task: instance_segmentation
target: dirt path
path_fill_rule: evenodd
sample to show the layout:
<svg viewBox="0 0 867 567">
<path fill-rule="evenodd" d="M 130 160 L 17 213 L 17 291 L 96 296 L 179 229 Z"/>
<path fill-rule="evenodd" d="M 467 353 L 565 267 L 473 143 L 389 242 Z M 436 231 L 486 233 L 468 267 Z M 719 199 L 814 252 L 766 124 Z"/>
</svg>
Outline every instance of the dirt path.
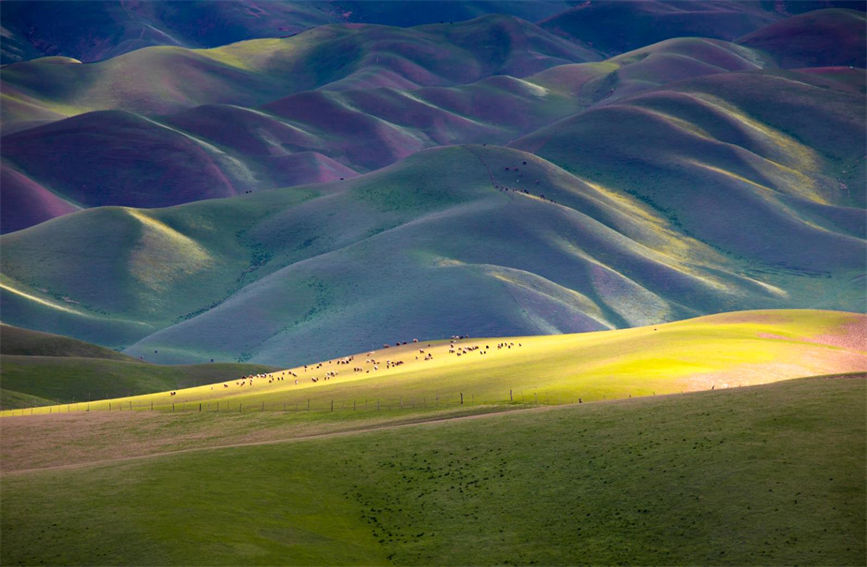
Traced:
<svg viewBox="0 0 867 567">
<path fill-rule="evenodd" d="M 346 428 L 298 434 L 293 436 L 285 436 L 248 441 L 209 444 L 174 450 L 159 450 L 137 454 L 131 454 L 108 458 L 100 458 L 78 462 L 4 470 L 0 472 L 0 476 L 15 476 L 43 472 L 78 469 L 126 462 L 206 451 L 309 441 L 350 436 L 381 431 L 395 430 L 403 428 L 465 421 L 500 416 L 507 414 L 546 411 L 567 406 L 546 406 L 528 407 L 483 407 L 476 413 L 456 415 L 420 415 L 407 418 L 401 418 L 375 423 L 362 423 Z M 5 455 L 3 464 L 8 464 L 9 455 Z M 275 435 L 284 432 L 274 431 Z M 147 445 L 141 448 L 147 451 Z"/>
</svg>

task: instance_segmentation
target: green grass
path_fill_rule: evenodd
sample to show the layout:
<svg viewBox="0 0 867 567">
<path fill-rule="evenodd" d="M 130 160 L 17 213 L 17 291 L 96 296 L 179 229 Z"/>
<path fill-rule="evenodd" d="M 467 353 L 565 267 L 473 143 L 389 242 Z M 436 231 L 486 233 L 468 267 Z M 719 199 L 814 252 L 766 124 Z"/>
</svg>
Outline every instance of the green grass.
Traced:
<svg viewBox="0 0 867 567">
<path fill-rule="evenodd" d="M 116 351 L 67 337 L 20 328 L 5 324 L 0 324 L 0 353 L 7 355 L 67 357 L 71 356 L 118 360 L 133 361 L 133 358 Z"/>
<path fill-rule="evenodd" d="M 863 294 L 855 275 L 863 271 L 863 241 L 856 237 L 864 222 L 854 209 L 792 199 L 746 179 L 742 164 L 729 170 L 725 163 L 669 163 L 680 184 L 669 185 L 658 164 L 636 166 L 646 177 L 608 169 L 604 182 L 587 172 L 571 173 L 529 153 L 490 146 L 435 148 L 367 176 L 317 187 L 292 188 L 155 210 L 102 208 L 71 215 L 2 237 L 4 320 L 126 349 L 127 354 L 166 364 L 239 359 L 285 366 L 323 359 L 413 337 L 435 338 L 460 334 L 495 336 L 573 332 L 642 325 L 728 309 L 808 307 L 862 311 Z M 702 204 L 723 194 L 733 197 L 720 205 L 725 215 Z M 600 155 L 591 167 L 616 168 L 611 155 Z M 561 148 L 589 156 L 599 148 L 566 145 Z M 648 110 L 647 124 L 673 126 Z M 696 138 L 680 130 L 679 141 L 686 149 Z M 684 172 L 688 169 L 708 183 L 695 185 Z M 729 213 L 754 227 L 734 226 Z M 606 128 L 599 111 L 592 128 Z M 615 144 L 620 152 L 638 152 L 626 144 Z M 777 245 L 779 230 L 791 237 Z"/>
<path fill-rule="evenodd" d="M 107 348 L 62 336 L 19 328 L 4 324 L 0 328 L 0 405 L 3 409 L 42 406 L 64 403 L 162 391 L 233 379 L 245 375 L 276 370 L 271 366 L 227 363 L 173 366 L 161 366 L 145 363 Z"/>
<path fill-rule="evenodd" d="M 168 366 L 135 361 L 119 361 L 103 359 L 75 357 L 0 355 L 2 409 L 50 405 L 118 397 L 128 395 L 140 395 L 158 391 L 172 390 L 225 380 L 233 380 L 248 374 L 273 371 L 274 367 L 264 365 L 229 363 Z M 28 396 L 36 396 L 41 403 L 33 404 Z"/>
<path fill-rule="evenodd" d="M 233 412 L 271 410 L 336 413 L 338 419 L 357 419 L 376 409 L 423 408 L 423 412 L 456 405 L 555 404 L 612 399 L 751 385 L 804 376 L 867 370 L 867 354 L 861 340 L 866 319 L 860 314 L 801 310 L 773 310 L 722 314 L 661 325 L 602 332 L 524 337 L 463 339 L 452 344 L 448 341 L 427 341 L 355 354 L 346 365 L 339 358 L 279 371 L 242 385 L 236 376 L 205 380 L 212 365 L 202 365 L 202 385 L 177 391 L 173 396 L 168 391 L 70 404 L 53 408 L 37 408 L 35 413 L 134 409 L 172 411 L 191 410 Z M 50 370 L 45 361 L 38 361 L 44 388 L 62 388 L 63 381 L 51 381 L 51 374 L 66 376 L 78 371 L 78 379 L 70 378 L 67 386 L 81 392 L 82 384 L 113 375 L 88 364 L 88 370 L 79 370 L 71 359 Z M 9 370 L 4 369 L 4 388 L 47 396 L 47 390 L 15 388 L 16 366 L 10 362 Z M 107 364 L 128 384 L 134 382 L 136 365 Z M 140 365 L 149 377 L 160 367 Z M 161 373 L 179 372 L 175 367 L 162 367 Z M 153 383 L 146 391 L 153 392 L 159 390 Z M 41 375 L 33 370 L 24 377 Z M 401 364 L 388 368 L 388 361 Z M 337 374 L 328 380 L 329 371 Z"/>
<path fill-rule="evenodd" d="M 2 477 L 2 560 L 5 565 L 48 563 L 71 565 L 366 564 L 431 565 L 572 564 L 855 565 L 864 563 L 865 381 L 863 377 L 807 379 L 741 389 L 583 405 L 271 445 L 228 448 L 72 469 L 7 474 Z M 215 429 L 229 416 L 210 415 Z"/>
</svg>

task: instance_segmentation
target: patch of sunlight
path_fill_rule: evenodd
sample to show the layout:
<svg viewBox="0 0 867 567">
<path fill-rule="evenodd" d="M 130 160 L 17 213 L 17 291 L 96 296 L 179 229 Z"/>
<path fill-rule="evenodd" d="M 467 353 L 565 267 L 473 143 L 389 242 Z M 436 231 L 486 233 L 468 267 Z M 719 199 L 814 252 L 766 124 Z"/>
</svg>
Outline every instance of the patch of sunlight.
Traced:
<svg viewBox="0 0 867 567">
<path fill-rule="evenodd" d="M 446 109 L 433 104 L 417 96 L 409 91 L 402 91 L 404 92 L 399 92 L 400 96 L 407 98 L 413 101 L 426 106 L 438 112 L 457 117 L 462 120 L 479 126 L 487 126 L 484 122 L 473 118 L 473 117 L 457 113 L 451 110 Z"/>
<path fill-rule="evenodd" d="M 633 239 L 618 231 L 612 230 L 605 237 L 613 243 L 619 243 L 625 248 L 638 255 L 658 263 L 673 271 L 678 272 L 711 288 L 718 290 L 730 291 L 729 287 L 721 280 L 693 268 L 693 265 L 701 265 L 699 250 L 703 252 L 706 247 L 695 241 L 661 227 L 654 227 L 654 232 L 660 239 L 651 246 Z M 598 263 L 573 243 L 556 233 L 552 232 L 546 235 L 551 242 L 569 254 L 579 256 L 595 263 Z M 591 218 L 568 208 L 571 213 L 580 215 L 584 218 Z M 599 222 L 592 219 L 593 224 Z"/>
<path fill-rule="evenodd" d="M 126 208 L 125 212 L 142 225 L 142 232 L 130 255 L 130 274 L 144 285 L 156 291 L 165 291 L 171 282 L 204 270 L 214 263 L 213 258 L 200 244 L 158 220 L 151 217 L 136 209 Z"/>
<path fill-rule="evenodd" d="M 657 110 L 639 106 L 632 106 L 631 108 L 635 109 L 645 114 L 648 114 L 659 118 L 679 129 L 690 133 L 702 139 L 716 141 L 710 134 L 696 125 L 688 121 L 673 115 Z"/>
<path fill-rule="evenodd" d="M 767 62 L 757 51 L 747 47 L 733 43 L 726 43 L 726 50 L 750 64 L 762 69 L 766 68 Z"/>
<path fill-rule="evenodd" d="M 660 321 L 665 321 L 672 318 L 672 313 L 669 305 L 665 300 L 628 277 L 614 269 L 591 260 L 590 273 L 591 283 L 595 292 L 606 305 L 632 326 L 648 325 Z"/>
<path fill-rule="evenodd" d="M 511 79 L 521 85 L 525 89 L 527 94 L 538 97 L 545 97 L 549 93 L 549 89 L 540 85 L 531 82 L 517 77 L 511 77 Z"/>
<path fill-rule="evenodd" d="M 441 258 L 436 261 L 435 266 L 438 267 L 457 267 L 467 265 L 463 262 L 455 259 L 447 258 Z"/>
<path fill-rule="evenodd" d="M 173 132 L 182 136 L 199 145 L 210 153 L 217 159 L 221 160 L 226 168 L 237 178 L 249 185 L 255 184 L 255 175 L 243 162 L 217 147 L 189 133 L 170 126 L 141 115 L 136 115 L 140 118 L 154 125 Z M 231 183 L 226 183 L 231 186 Z"/>
<path fill-rule="evenodd" d="M 605 318 L 599 306 L 590 298 L 579 292 L 532 273 L 522 270 L 503 266 L 489 265 L 480 265 L 486 274 L 509 285 L 535 296 L 543 296 L 570 308 L 579 308 L 583 314 L 606 326 L 612 325 Z"/>
<path fill-rule="evenodd" d="M 755 133 L 779 146 L 787 154 L 792 156 L 801 169 L 812 171 L 818 171 L 820 167 L 820 158 L 815 151 L 800 143 L 796 139 L 781 132 L 751 117 L 737 107 L 717 97 L 705 93 L 693 92 L 688 94 L 700 100 L 706 105 L 726 115 L 746 129 Z"/>
<path fill-rule="evenodd" d="M 772 196 L 778 193 L 777 191 L 764 185 L 758 183 L 733 172 L 696 160 L 689 158 L 681 158 L 680 161 L 694 166 L 699 167 L 738 181 L 760 190 L 758 196 L 766 201 L 770 201 Z M 796 218 L 802 223 L 816 230 L 828 232 L 826 229 L 798 215 L 798 213 L 777 200 L 773 200 L 772 206 L 778 208 L 792 218 Z M 827 204 L 817 196 L 815 200 Z"/>
<path fill-rule="evenodd" d="M 85 315 L 81 312 L 72 308 L 47 299 L 41 298 L 16 288 L 13 285 L 8 277 L 0 275 L 0 288 L 14 294 L 49 308 L 77 315 Z"/>
<path fill-rule="evenodd" d="M 214 48 L 194 50 L 198 54 L 219 63 L 247 71 L 260 71 L 268 61 L 278 54 L 287 55 L 294 52 L 296 48 L 290 38 L 261 38 L 242 41 Z"/>
</svg>

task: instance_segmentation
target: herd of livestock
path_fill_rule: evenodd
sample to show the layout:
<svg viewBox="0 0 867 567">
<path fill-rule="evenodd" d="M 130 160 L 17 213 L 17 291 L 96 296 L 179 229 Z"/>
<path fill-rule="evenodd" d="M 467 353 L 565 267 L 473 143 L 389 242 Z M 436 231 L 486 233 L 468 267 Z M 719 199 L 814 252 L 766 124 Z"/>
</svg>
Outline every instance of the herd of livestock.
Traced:
<svg viewBox="0 0 867 567">
<path fill-rule="evenodd" d="M 338 369 L 325 369 L 326 367 L 345 366 L 352 365 L 351 372 L 355 374 L 368 374 L 398 367 L 406 363 L 407 355 L 413 356 L 416 361 L 430 361 L 434 359 L 434 352 L 438 346 L 446 347 L 445 344 L 433 346 L 429 343 L 423 347 L 418 346 L 412 350 L 404 350 L 401 358 L 378 359 L 377 354 L 382 357 L 382 351 L 367 352 L 363 361 L 356 362 L 356 355 L 349 356 L 318 363 L 271 373 L 261 373 L 242 376 L 232 383 L 222 383 L 223 389 L 250 387 L 257 383 L 272 383 L 292 380 L 296 386 L 305 382 L 314 383 L 331 380 L 339 375 Z M 521 347 L 523 343 L 507 342 L 503 341 L 493 345 L 487 344 L 462 344 L 457 341 L 469 338 L 465 336 L 453 336 L 447 346 L 447 355 L 458 357 L 468 356 L 474 353 L 484 356 L 493 351 Z M 418 339 L 414 339 L 410 342 L 396 342 L 394 348 L 410 344 L 418 345 Z M 383 350 L 392 348 L 392 345 L 383 345 Z M 177 392 L 169 392 L 173 397 Z"/>
</svg>

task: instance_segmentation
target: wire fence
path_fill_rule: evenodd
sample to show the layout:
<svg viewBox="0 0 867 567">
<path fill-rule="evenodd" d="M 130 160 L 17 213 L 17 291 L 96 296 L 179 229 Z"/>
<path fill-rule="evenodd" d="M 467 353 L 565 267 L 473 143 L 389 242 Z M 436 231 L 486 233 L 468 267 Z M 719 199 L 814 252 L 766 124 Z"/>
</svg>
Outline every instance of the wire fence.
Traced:
<svg viewBox="0 0 867 567">
<path fill-rule="evenodd" d="M 218 413 L 282 412 L 291 413 L 377 412 L 403 410 L 458 408 L 464 406 L 497 405 L 557 405 L 567 403 L 582 403 L 581 398 L 574 399 L 561 395 L 532 392 L 527 394 L 510 390 L 498 399 L 488 393 L 478 396 L 472 393 L 438 394 L 416 398 L 365 398 L 353 399 L 339 398 L 333 399 L 320 397 L 300 398 L 296 396 L 284 399 L 255 400 L 233 399 L 200 401 L 110 400 L 100 400 L 89 402 L 78 402 L 60 405 L 4 410 L 0 414 L 8 416 L 47 415 L 80 412 L 116 412 L 131 411 Z"/>
</svg>

